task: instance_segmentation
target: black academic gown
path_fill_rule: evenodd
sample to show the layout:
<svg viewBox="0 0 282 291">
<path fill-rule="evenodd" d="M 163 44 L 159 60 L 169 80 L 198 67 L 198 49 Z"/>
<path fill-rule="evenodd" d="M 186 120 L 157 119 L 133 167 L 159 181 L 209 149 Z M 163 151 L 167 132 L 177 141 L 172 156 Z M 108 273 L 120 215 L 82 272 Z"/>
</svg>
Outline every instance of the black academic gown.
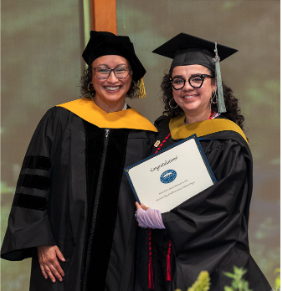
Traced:
<svg viewBox="0 0 282 291">
<path fill-rule="evenodd" d="M 200 142 L 218 182 L 180 205 L 169 212 L 161 214 L 166 230 L 152 230 L 152 248 L 154 291 L 173 291 L 177 288 L 186 291 L 196 280 L 200 272 L 204 270 L 208 271 L 211 278 L 210 290 L 224 291 L 224 286 L 231 286 L 232 279 L 225 276 L 223 272 L 233 272 L 233 265 L 248 270 L 247 274 L 243 278 L 249 281 L 249 288 L 254 291 L 270 291 L 271 287 L 252 257 L 250 253 L 248 238 L 248 228 L 249 210 L 253 184 L 252 173 L 253 169 L 251 152 L 247 143 L 241 135 L 231 130 L 216 132 L 200 137 Z M 143 291 L 148 290 L 148 229 L 139 228 L 138 232 L 135 291 Z M 161 117 L 155 122 L 159 132 L 157 140 L 163 141 L 170 131 L 168 124 L 169 120 L 165 117 Z M 167 255 L 170 239 L 172 243 L 172 252 L 169 258 L 171 269 L 171 281 L 167 281 Z M 164 149 L 177 142 L 170 137 L 161 148 Z M 151 154 L 155 152 L 155 147 Z"/>
<path fill-rule="evenodd" d="M 116 291 L 132 291 L 134 278 L 134 258 L 137 224 L 134 217 L 135 207 L 135 199 L 123 170 L 126 167 L 135 163 L 148 155 L 152 136 L 155 134 L 151 131 L 128 129 L 111 129 L 107 131 L 88 122 L 62 107 L 54 107 L 48 111 L 40 122 L 34 134 L 27 151 L 20 174 L 4 240 L 0 256 L 5 259 L 14 261 L 32 257 L 32 265 L 30 285 L 30 291 L 46 290 L 75 291 L 91 291 L 95 290 Z M 58 245 L 67 262 L 60 262 L 65 274 L 62 282 L 52 283 L 50 279 L 44 279 L 39 266 L 36 246 Z"/>
</svg>

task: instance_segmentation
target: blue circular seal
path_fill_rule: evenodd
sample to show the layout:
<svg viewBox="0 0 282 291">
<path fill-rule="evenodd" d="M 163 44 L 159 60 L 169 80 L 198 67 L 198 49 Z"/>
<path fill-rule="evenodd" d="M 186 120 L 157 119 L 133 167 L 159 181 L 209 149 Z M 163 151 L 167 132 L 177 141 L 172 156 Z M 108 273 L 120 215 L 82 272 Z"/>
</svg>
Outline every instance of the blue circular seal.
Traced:
<svg viewBox="0 0 282 291">
<path fill-rule="evenodd" d="M 176 179 L 177 175 L 177 174 L 175 170 L 167 170 L 161 174 L 160 178 L 161 182 L 166 184 L 169 183 L 173 182 Z"/>
</svg>

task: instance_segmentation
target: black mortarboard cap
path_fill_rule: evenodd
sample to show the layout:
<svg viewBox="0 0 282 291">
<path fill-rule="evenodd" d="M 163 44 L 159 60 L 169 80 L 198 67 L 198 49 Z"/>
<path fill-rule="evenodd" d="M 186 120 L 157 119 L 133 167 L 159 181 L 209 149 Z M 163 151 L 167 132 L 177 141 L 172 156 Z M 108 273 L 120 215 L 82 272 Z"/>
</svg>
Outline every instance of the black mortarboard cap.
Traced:
<svg viewBox="0 0 282 291">
<path fill-rule="evenodd" d="M 223 87 L 221 75 L 219 62 L 234 54 L 238 50 L 228 47 L 206 40 L 190 35 L 184 33 L 180 33 L 153 51 L 155 53 L 163 56 L 168 57 L 173 59 L 171 66 L 170 71 L 177 66 L 182 66 L 198 64 L 207 67 L 215 73 L 217 80 L 217 106 L 218 112 L 224 113 L 226 110 L 223 93 Z"/>
<path fill-rule="evenodd" d="M 153 51 L 155 53 L 165 57 L 174 59 L 171 65 L 171 69 L 177 66 L 191 65 L 196 64 L 202 65 L 214 71 L 215 69 L 215 65 L 213 59 L 215 56 L 214 50 L 215 48 L 215 42 L 208 41 L 185 33 L 180 33 Z M 218 55 L 221 61 L 234 54 L 237 50 L 223 45 L 217 44 Z"/>
<path fill-rule="evenodd" d="M 91 65 L 94 60 L 99 57 L 106 55 L 118 55 L 126 58 L 129 62 L 133 72 L 133 80 L 138 81 L 145 75 L 146 71 L 145 69 L 136 55 L 133 44 L 128 36 L 118 36 L 110 32 L 90 31 L 90 39 L 82 55 L 83 58 L 88 65 Z"/>
</svg>

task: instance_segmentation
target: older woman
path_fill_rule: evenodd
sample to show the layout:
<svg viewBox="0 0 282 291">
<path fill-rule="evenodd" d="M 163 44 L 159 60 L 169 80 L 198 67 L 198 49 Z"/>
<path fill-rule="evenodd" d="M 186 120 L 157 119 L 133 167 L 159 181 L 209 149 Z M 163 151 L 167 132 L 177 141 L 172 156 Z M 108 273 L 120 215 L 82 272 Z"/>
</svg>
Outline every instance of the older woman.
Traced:
<svg viewBox="0 0 282 291">
<path fill-rule="evenodd" d="M 133 291 L 135 239 L 137 225 L 134 219 L 134 197 L 123 171 L 124 167 L 135 163 L 149 154 L 150 141 L 156 131 L 155 127 L 145 118 L 126 104 L 125 99 L 142 93 L 140 80 L 146 72 L 136 55 L 129 37 L 115 35 L 111 33 L 92 31 L 90 39 L 82 56 L 88 65 L 87 73 L 82 79 L 82 93 L 84 98 L 56 106 L 48 111 L 38 125 L 27 151 L 19 178 L 1 254 L 2 258 L 10 260 L 20 260 L 32 256 L 32 264 L 30 290 L 62 290 L 83 291 L 102 290 L 113 291 L 118 290 Z"/>
<path fill-rule="evenodd" d="M 221 77 L 219 67 L 219 58 L 224 59 L 236 52 L 236 50 L 185 34 L 181 33 L 154 51 L 156 53 L 173 59 L 169 72 L 164 76 L 162 84 L 163 98 L 165 105 L 164 115 L 155 121 L 159 132 L 153 153 L 171 146 L 176 142 L 193 134 L 197 134 L 217 181 L 217 183 L 184 202 L 170 211 L 162 214 L 158 211 L 137 203 L 137 219 L 140 226 L 137 250 L 137 264 L 136 291 L 152 290 L 159 291 L 180 289 L 184 291 L 193 284 L 202 270 L 207 270 L 211 278 L 210 290 L 224 290 L 224 286 L 231 286 L 231 279 L 224 275 L 224 272 L 233 272 L 233 265 L 248 270 L 244 277 L 249 283 L 249 288 L 257 291 L 272 290 L 250 253 L 248 239 L 248 229 L 249 209 L 252 192 L 252 158 L 247 139 L 242 131 L 244 118 L 240 113 L 237 100 L 233 95 L 231 89 L 221 83 Z"/>
</svg>

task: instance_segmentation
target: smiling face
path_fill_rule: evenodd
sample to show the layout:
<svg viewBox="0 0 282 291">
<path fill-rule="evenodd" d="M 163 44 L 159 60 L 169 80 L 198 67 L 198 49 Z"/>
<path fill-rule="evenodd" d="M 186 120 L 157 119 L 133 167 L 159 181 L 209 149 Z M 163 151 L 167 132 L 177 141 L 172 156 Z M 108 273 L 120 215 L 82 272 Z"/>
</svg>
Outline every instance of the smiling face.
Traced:
<svg viewBox="0 0 282 291">
<path fill-rule="evenodd" d="M 94 99 L 95 103 L 101 108 L 109 113 L 109 108 L 113 108 L 114 111 L 118 111 L 122 109 L 124 105 L 126 95 L 129 89 L 132 81 L 132 72 L 130 69 L 128 76 L 123 79 L 118 79 L 112 70 L 110 76 L 106 79 L 101 79 L 97 78 L 93 69 L 92 79 L 92 83 L 94 88 L 96 92 Z M 120 66 L 124 66 L 129 67 L 130 65 L 128 61 L 123 57 L 115 55 L 106 55 L 98 58 L 93 61 L 92 66 L 93 68 L 97 68 L 98 66 L 104 68 L 112 69 L 116 68 Z"/>
<path fill-rule="evenodd" d="M 183 88 L 179 90 L 172 89 L 173 97 L 175 101 L 181 108 L 184 112 L 186 116 L 190 116 L 193 117 L 197 116 L 201 116 L 205 117 L 210 115 L 210 101 L 212 94 L 216 89 L 216 85 L 214 79 L 206 77 L 201 87 L 199 88 L 194 88 L 189 84 L 188 80 L 191 76 L 196 75 L 200 75 L 204 74 L 211 75 L 209 69 L 201 65 L 190 65 L 186 66 L 180 66 L 174 67 L 172 73 L 171 78 L 179 77 L 186 80 L 185 84 Z"/>
</svg>

